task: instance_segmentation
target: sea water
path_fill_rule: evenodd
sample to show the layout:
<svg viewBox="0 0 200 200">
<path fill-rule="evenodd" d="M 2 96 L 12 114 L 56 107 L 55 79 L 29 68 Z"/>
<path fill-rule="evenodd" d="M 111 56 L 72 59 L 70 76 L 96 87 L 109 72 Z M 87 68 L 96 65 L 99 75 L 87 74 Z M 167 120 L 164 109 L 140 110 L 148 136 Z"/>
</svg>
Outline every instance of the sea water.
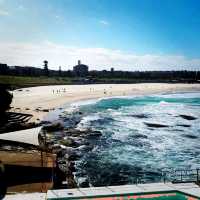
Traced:
<svg viewBox="0 0 200 200">
<path fill-rule="evenodd" d="M 135 183 L 139 178 L 145 182 L 151 182 L 158 181 L 161 175 L 161 171 L 168 168 L 177 169 L 188 169 L 200 167 L 200 93 L 184 93 L 180 94 L 167 94 L 146 96 L 120 97 L 103 99 L 80 105 L 79 110 L 85 115 L 77 126 L 78 129 L 90 129 L 102 132 L 102 137 L 93 138 L 90 142 L 93 144 L 93 149 L 85 153 L 83 157 L 76 164 L 77 171 L 75 175 L 78 182 L 86 178 L 92 186 L 118 185 L 123 184 L 130 184 Z"/>
</svg>

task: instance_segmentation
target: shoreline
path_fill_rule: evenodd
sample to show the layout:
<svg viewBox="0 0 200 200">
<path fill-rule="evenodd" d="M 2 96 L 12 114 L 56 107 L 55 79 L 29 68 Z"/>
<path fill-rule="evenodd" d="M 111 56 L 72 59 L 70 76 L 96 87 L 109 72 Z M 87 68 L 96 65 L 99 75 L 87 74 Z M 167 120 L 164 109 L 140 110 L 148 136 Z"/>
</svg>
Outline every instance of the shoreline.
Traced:
<svg viewBox="0 0 200 200">
<path fill-rule="evenodd" d="M 14 103 L 18 103 L 17 106 L 23 106 L 21 110 L 24 109 L 24 112 L 32 113 L 34 115 L 33 119 L 40 116 L 42 121 L 52 113 L 52 117 L 55 113 L 59 114 L 64 110 L 68 112 L 71 108 L 73 113 L 73 105 L 75 108 L 85 103 L 97 102 L 99 99 L 124 97 L 150 95 L 154 94 L 156 95 L 165 94 L 199 92 L 200 90 L 200 85 L 180 84 L 176 85 L 172 84 L 130 84 L 123 87 L 120 85 L 93 85 L 67 86 L 69 85 L 61 86 L 46 86 L 31 88 L 27 88 L 14 91 Z M 55 123 L 49 125 L 45 125 L 48 137 L 55 154 L 59 155 L 57 158 L 59 162 L 58 166 L 61 171 L 68 174 L 62 179 L 66 180 L 69 188 L 77 187 L 77 184 L 88 187 L 89 183 L 87 179 L 84 179 L 83 182 L 77 182 L 77 178 L 74 173 L 77 169 L 75 165 L 78 160 L 80 159 L 84 152 L 90 151 L 93 147 L 93 144 L 88 141 L 90 137 L 98 139 L 102 133 L 98 131 L 90 129 L 82 130 L 78 130 L 75 128 L 78 121 L 81 119 L 82 113 L 78 112 L 66 118 L 68 123 L 69 121 L 70 126 L 62 126 L 53 120 L 47 120 Z M 63 131 L 61 135 L 54 135 L 55 128 L 58 131 Z M 60 89 L 60 92 L 55 91 Z M 47 112 L 42 110 L 49 110 Z M 29 107 L 29 110 L 25 109 Z M 35 110 L 39 108 L 41 110 Z"/>
<path fill-rule="evenodd" d="M 32 119 L 29 122 L 39 123 L 47 116 L 49 112 L 55 109 L 58 109 L 64 105 L 71 104 L 78 102 L 93 100 L 101 98 L 122 97 L 124 96 L 145 95 L 164 93 L 190 92 L 196 92 L 200 91 L 200 84 L 180 84 L 150 83 L 141 83 L 137 84 L 106 84 L 98 85 L 100 84 L 90 85 L 69 85 L 43 86 L 27 88 L 19 89 L 13 91 L 13 101 L 11 105 L 11 111 L 33 115 Z"/>
</svg>

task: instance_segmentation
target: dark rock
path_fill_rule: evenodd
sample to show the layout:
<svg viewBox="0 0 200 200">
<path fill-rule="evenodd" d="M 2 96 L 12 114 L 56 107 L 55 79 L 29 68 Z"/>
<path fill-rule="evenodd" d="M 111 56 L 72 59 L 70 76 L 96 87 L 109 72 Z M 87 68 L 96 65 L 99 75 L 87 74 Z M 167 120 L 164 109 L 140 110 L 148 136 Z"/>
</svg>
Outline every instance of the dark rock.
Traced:
<svg viewBox="0 0 200 200">
<path fill-rule="evenodd" d="M 183 124 L 177 124 L 177 126 L 184 127 L 191 127 L 191 125 Z"/>
<path fill-rule="evenodd" d="M 96 138 L 102 136 L 102 133 L 100 131 L 96 131 L 94 132 L 93 132 L 87 135 L 87 137 L 92 138 Z"/>
<path fill-rule="evenodd" d="M 90 129 L 84 130 L 75 129 L 71 128 L 67 128 L 69 129 L 65 129 L 65 134 L 68 135 L 75 137 L 77 137 L 82 136 L 82 137 L 90 135 L 95 136 L 100 136 L 101 134 L 101 132 L 99 131 L 94 131 Z"/>
<path fill-rule="evenodd" d="M 174 129 L 169 131 L 178 132 L 183 132 L 183 130 L 178 129 Z"/>
<path fill-rule="evenodd" d="M 79 160 L 81 156 L 75 153 L 74 154 L 68 155 L 68 161 L 74 161 Z"/>
<path fill-rule="evenodd" d="M 194 135 L 186 134 L 182 135 L 187 138 L 193 139 L 197 139 L 198 137 Z"/>
<path fill-rule="evenodd" d="M 134 114 L 129 116 L 137 118 L 141 119 L 144 118 L 148 118 L 148 116 L 144 114 Z"/>
<path fill-rule="evenodd" d="M 79 187 L 84 188 L 88 188 L 89 186 L 89 182 L 87 178 L 84 178 L 84 179 L 80 181 L 79 186 Z"/>
<path fill-rule="evenodd" d="M 70 176 L 69 174 L 66 178 L 67 180 L 67 184 L 69 189 L 72 188 L 77 188 L 77 185 L 73 175 L 72 173 Z"/>
<path fill-rule="evenodd" d="M 40 125 L 48 125 L 46 124 L 50 125 L 52 123 L 49 121 L 42 121 L 41 120 Z"/>
<path fill-rule="evenodd" d="M 138 135 L 134 135 L 132 136 L 136 139 L 141 139 L 139 138 L 146 139 L 148 138 L 148 136 L 140 134 L 136 134 Z"/>
<path fill-rule="evenodd" d="M 178 115 L 184 119 L 189 120 L 196 120 L 197 118 L 193 116 L 185 115 Z"/>
<path fill-rule="evenodd" d="M 78 144 L 74 139 L 70 138 L 68 138 L 61 140 L 60 143 L 61 144 L 68 147 L 78 147 L 79 145 Z"/>
<path fill-rule="evenodd" d="M 60 164 L 66 164 L 66 161 L 64 160 L 58 160 L 57 163 Z"/>
<path fill-rule="evenodd" d="M 65 134 L 72 136 L 79 136 L 83 134 L 84 132 L 85 134 L 85 131 L 81 131 L 77 129 L 67 129 L 66 131 L 65 129 Z"/>
<path fill-rule="evenodd" d="M 68 168 L 71 172 L 75 172 L 76 171 L 75 166 L 75 162 L 69 162 L 69 164 Z"/>
<path fill-rule="evenodd" d="M 171 127 L 168 125 L 160 124 L 152 123 L 145 122 L 143 123 L 149 127 L 156 128 L 160 128 Z"/>
<path fill-rule="evenodd" d="M 61 123 L 57 122 L 58 123 L 55 123 L 48 125 L 43 126 L 43 130 L 45 130 L 49 132 L 52 131 L 59 131 L 64 129 L 63 125 Z"/>
<path fill-rule="evenodd" d="M 42 109 L 41 111 L 45 112 L 49 112 L 49 109 Z"/>
</svg>

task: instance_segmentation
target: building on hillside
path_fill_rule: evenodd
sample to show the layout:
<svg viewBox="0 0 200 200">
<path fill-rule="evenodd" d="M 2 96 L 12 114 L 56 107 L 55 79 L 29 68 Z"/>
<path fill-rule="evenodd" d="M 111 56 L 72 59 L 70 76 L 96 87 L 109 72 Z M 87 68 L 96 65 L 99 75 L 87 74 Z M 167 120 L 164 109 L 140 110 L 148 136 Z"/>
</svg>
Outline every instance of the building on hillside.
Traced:
<svg viewBox="0 0 200 200">
<path fill-rule="evenodd" d="M 82 61 L 78 60 L 78 65 L 77 65 L 73 67 L 73 71 L 74 75 L 80 77 L 84 77 L 88 75 L 88 71 L 89 67 L 87 65 L 81 64 L 81 62 Z"/>
</svg>

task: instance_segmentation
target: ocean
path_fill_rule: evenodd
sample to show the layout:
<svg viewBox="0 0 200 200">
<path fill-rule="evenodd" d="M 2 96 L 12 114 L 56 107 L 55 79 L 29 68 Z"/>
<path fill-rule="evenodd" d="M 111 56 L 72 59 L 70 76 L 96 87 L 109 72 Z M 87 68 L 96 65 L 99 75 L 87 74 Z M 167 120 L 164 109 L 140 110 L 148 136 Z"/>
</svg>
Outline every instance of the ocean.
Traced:
<svg viewBox="0 0 200 200">
<path fill-rule="evenodd" d="M 107 98 L 79 103 L 75 105 L 82 114 L 83 112 L 83 117 L 77 126 L 77 129 L 91 129 L 102 133 L 101 137 L 90 138 L 89 141 L 92 145 L 92 149 L 84 153 L 80 160 L 76 161 L 76 169 L 75 176 L 78 183 L 86 179 L 91 186 L 103 186 L 110 185 L 131 184 L 135 183 L 139 180 L 143 182 L 156 182 L 160 180 L 163 169 L 191 169 L 200 167 L 200 93 L 180 93 L 178 94 L 167 94 L 143 96 L 135 96 Z"/>
</svg>

